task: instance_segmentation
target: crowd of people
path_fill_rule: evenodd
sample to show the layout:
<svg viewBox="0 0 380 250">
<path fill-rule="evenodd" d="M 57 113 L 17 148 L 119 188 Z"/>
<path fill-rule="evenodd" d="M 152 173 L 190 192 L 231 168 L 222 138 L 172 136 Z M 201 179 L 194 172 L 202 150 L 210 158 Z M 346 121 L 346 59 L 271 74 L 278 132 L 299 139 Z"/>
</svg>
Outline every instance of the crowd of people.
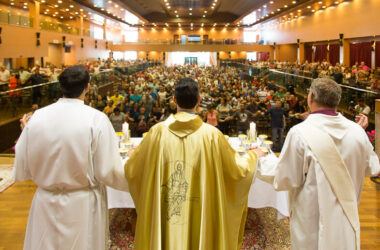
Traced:
<svg viewBox="0 0 380 250">
<path fill-rule="evenodd" d="M 235 135 L 248 132 L 250 122 L 256 122 L 260 133 L 269 133 L 268 128 L 271 127 L 274 138 L 278 138 L 279 143 L 277 150 L 281 150 L 285 126 L 291 126 L 293 122 L 301 121 L 302 116 L 307 110 L 307 103 L 303 98 L 299 98 L 292 92 L 277 87 L 274 82 L 270 82 L 266 79 L 257 77 L 250 79 L 237 69 L 232 67 L 219 67 L 175 66 L 171 67 L 157 66 L 150 68 L 143 72 L 139 72 L 129 76 L 119 86 L 118 90 L 111 94 L 110 90 L 105 95 L 101 95 L 96 85 L 92 81 L 89 92 L 85 99 L 85 103 L 105 113 L 110 119 L 116 131 L 121 131 L 123 122 L 128 122 L 133 136 L 139 136 L 148 131 L 150 127 L 176 113 L 176 105 L 173 99 L 174 87 L 178 80 L 185 77 L 192 78 L 197 81 L 200 87 L 201 100 L 196 113 L 207 123 L 219 128 L 225 135 Z"/>
<path fill-rule="evenodd" d="M 338 63 L 334 65 L 325 60 L 321 62 L 308 62 L 307 60 L 303 63 L 297 63 L 299 62 L 292 63 L 288 61 L 283 62 L 273 61 L 258 62 L 246 61 L 249 65 L 261 67 L 265 67 L 282 71 L 288 73 L 313 78 L 330 78 L 339 84 L 344 84 L 367 89 L 378 91 L 380 90 L 380 68 L 374 69 L 369 67 L 363 62 L 355 62 L 355 65 L 349 66 Z"/>
<path fill-rule="evenodd" d="M 199 67 L 195 65 L 166 67 L 160 65 L 151 67 L 144 71 L 125 76 L 118 85 L 117 90 L 103 94 L 93 79 L 90 84 L 90 90 L 85 99 L 86 104 L 106 114 L 113 124 L 115 131 L 121 131 L 123 122 L 129 122 L 132 136 L 139 136 L 148 131 L 150 127 L 176 113 L 176 105 L 173 98 L 175 84 L 182 78 L 186 77 L 195 79 L 200 87 L 201 102 L 197 109 L 197 114 L 206 122 L 218 128 L 226 135 L 235 135 L 248 132 L 250 122 L 257 123 L 259 132 L 267 135 L 271 132 L 273 140 L 278 142 L 276 150 L 281 151 L 284 133 L 292 126 L 302 121 L 306 117 L 307 104 L 305 99 L 296 95 L 291 85 L 286 88 L 280 87 L 265 77 L 256 76 L 251 77 L 238 68 L 228 66 L 222 67 Z M 56 81 L 65 66 L 58 68 L 52 65 L 45 68 L 35 67 L 28 70 L 22 68 L 12 74 L 6 80 L 8 73 L 4 67 L 0 67 L 0 81 L 9 81 L 9 89 L 15 89 L 21 86 L 34 85 L 49 81 Z M 341 64 L 333 67 L 327 63 L 305 63 L 301 65 L 287 63 L 269 62 L 247 62 L 258 67 L 266 67 L 300 75 L 310 71 L 312 77 L 325 77 L 331 75 L 338 83 L 342 82 L 336 76 L 338 67 L 344 72 L 348 71 Z M 146 62 L 146 60 L 126 61 L 109 60 L 84 61 L 78 62 L 87 68 L 89 72 L 95 75 L 103 70 L 118 67 L 125 67 Z M 370 107 L 360 99 L 359 102 L 350 106 L 348 110 L 369 115 Z M 32 103 L 40 105 L 42 95 L 40 86 L 32 90 Z M 58 83 L 47 91 L 50 101 L 56 101 L 59 96 Z M 364 65 L 358 65 L 358 72 L 365 71 L 373 78 L 373 72 Z M 10 92 L 9 96 L 18 96 L 20 92 Z M 343 75 L 342 79 L 347 79 L 346 75 Z"/>
</svg>

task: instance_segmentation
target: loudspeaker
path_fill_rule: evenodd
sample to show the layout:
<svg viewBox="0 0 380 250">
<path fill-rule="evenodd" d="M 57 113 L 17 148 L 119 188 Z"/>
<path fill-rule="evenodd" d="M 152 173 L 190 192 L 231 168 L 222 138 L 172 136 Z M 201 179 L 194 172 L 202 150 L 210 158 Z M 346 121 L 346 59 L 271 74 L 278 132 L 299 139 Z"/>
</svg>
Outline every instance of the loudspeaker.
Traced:
<svg viewBox="0 0 380 250">
<path fill-rule="evenodd" d="M 163 61 L 165 61 L 166 56 L 166 52 L 163 52 Z"/>
<path fill-rule="evenodd" d="M 81 48 L 85 47 L 84 46 L 84 40 L 85 39 L 81 38 Z"/>
<path fill-rule="evenodd" d="M 150 58 L 149 57 L 149 52 L 146 52 L 146 59 Z"/>
<path fill-rule="evenodd" d="M 342 33 L 343 34 L 339 34 L 339 45 L 342 46 L 343 46 L 343 42 L 344 34 Z"/>
<path fill-rule="evenodd" d="M 40 46 L 40 32 L 36 32 L 36 45 L 37 47 Z"/>
<path fill-rule="evenodd" d="M 300 44 L 300 39 L 297 39 L 297 48 L 299 48 Z"/>
<path fill-rule="evenodd" d="M 95 49 L 97 49 L 98 45 L 97 46 L 98 42 L 97 39 L 96 41 L 95 39 Z"/>
<path fill-rule="evenodd" d="M 105 44 L 106 48 L 107 50 L 108 48 L 108 42 L 107 40 Z"/>
<path fill-rule="evenodd" d="M 375 51 L 376 49 L 376 41 L 371 41 L 371 45 L 372 51 Z"/>
<path fill-rule="evenodd" d="M 63 47 L 65 48 L 65 53 L 70 53 L 71 51 L 71 46 L 67 46 Z"/>
<path fill-rule="evenodd" d="M 217 52 L 217 60 L 219 60 L 219 52 Z"/>
<path fill-rule="evenodd" d="M 2 31 L 2 27 L 0 27 L 0 45 L 2 42 L 1 35 Z"/>
<path fill-rule="evenodd" d="M 66 37 L 64 36 L 62 36 L 62 43 L 64 48 L 66 46 L 66 42 L 65 44 L 66 40 Z"/>
</svg>

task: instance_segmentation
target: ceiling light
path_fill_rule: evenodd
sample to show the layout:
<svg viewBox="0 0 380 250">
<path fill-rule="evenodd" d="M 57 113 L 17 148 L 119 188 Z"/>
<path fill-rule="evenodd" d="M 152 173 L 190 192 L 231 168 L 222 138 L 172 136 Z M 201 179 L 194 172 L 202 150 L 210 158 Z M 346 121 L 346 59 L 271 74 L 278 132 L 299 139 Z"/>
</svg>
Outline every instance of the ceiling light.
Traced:
<svg viewBox="0 0 380 250">
<path fill-rule="evenodd" d="M 261 12 L 261 9 L 258 9 L 259 12 Z"/>
<path fill-rule="evenodd" d="M 63 19 L 63 16 L 60 16 L 61 19 Z"/>
<path fill-rule="evenodd" d="M 296 1 L 292 1 L 293 4 L 296 4 Z"/>
<path fill-rule="evenodd" d="M 207 13 L 207 10 L 205 10 L 204 13 Z"/>
<path fill-rule="evenodd" d="M 326 8 L 326 6 L 322 6 L 322 8 Z"/>
<path fill-rule="evenodd" d="M 175 10 L 174 13 L 177 13 L 179 11 Z"/>
<path fill-rule="evenodd" d="M 298 12 L 301 12 L 301 9 L 298 9 Z"/>
<path fill-rule="evenodd" d="M 80 9 L 81 13 L 83 10 L 84 9 Z"/>
<path fill-rule="evenodd" d="M 27 6 L 23 6 L 24 9 L 27 9 Z"/>
<path fill-rule="evenodd" d="M 337 1 L 335 1 L 335 4 L 339 4 L 339 2 Z"/>
<path fill-rule="evenodd" d="M 67 12 L 70 10 L 68 8 L 64 10 Z"/>
<path fill-rule="evenodd" d="M 189 8 L 190 11 L 192 11 L 192 8 Z"/>
<path fill-rule="evenodd" d="M 312 11 L 313 12 L 315 12 L 314 8 Z"/>
<path fill-rule="evenodd" d="M 13 1 L 12 3 L 11 1 L 10 5 L 14 5 Z"/>
<path fill-rule="evenodd" d="M 277 9 L 277 11 L 280 11 L 280 9 Z"/>
<path fill-rule="evenodd" d="M 60 0 L 58 0 L 58 3 L 62 3 L 62 1 Z"/>
<path fill-rule="evenodd" d="M 312 6 L 307 6 L 308 9 L 312 8 L 310 7 Z"/>
<path fill-rule="evenodd" d="M 192 15 L 192 13 L 189 13 L 189 15 Z"/>
<path fill-rule="evenodd" d="M 172 8 L 170 7 L 172 6 L 167 6 L 168 9 Z"/>
<path fill-rule="evenodd" d="M 108 1 L 108 3 L 112 3 L 112 1 Z"/>
<path fill-rule="evenodd" d="M 274 12 L 271 12 L 271 14 L 274 14 Z"/>
<path fill-rule="evenodd" d="M 41 3 L 45 3 L 46 1 L 45 0 L 41 0 Z"/>
<path fill-rule="evenodd" d="M 202 23 L 201 25 L 203 28 L 204 24 L 204 23 Z"/>
<path fill-rule="evenodd" d="M 70 19 L 73 19 L 72 15 L 71 17 L 70 15 Z"/>
<path fill-rule="evenodd" d="M 25 2 L 24 5 L 28 5 L 29 4 Z"/>
<path fill-rule="evenodd" d="M 270 1 L 270 4 L 274 4 L 274 2 L 272 1 Z"/>
<path fill-rule="evenodd" d="M 177 18 L 179 18 L 179 15 L 176 15 Z"/>
<path fill-rule="evenodd" d="M 116 8 L 120 7 L 116 4 L 115 7 Z"/>
<path fill-rule="evenodd" d="M 284 8 L 287 8 L 289 6 L 285 5 L 284 4 Z"/>
<path fill-rule="evenodd" d="M 267 6 L 268 5 L 263 5 L 263 8 L 266 8 Z"/>
<path fill-rule="evenodd" d="M 214 6 L 210 7 L 213 9 L 214 9 Z"/>
<path fill-rule="evenodd" d="M 321 1 L 317 3 L 322 4 L 324 3 Z"/>
<path fill-rule="evenodd" d="M 45 15 L 47 15 L 47 12 L 44 12 Z"/>
<path fill-rule="evenodd" d="M 104 11 L 106 9 L 102 8 L 101 7 L 101 11 Z"/>
</svg>

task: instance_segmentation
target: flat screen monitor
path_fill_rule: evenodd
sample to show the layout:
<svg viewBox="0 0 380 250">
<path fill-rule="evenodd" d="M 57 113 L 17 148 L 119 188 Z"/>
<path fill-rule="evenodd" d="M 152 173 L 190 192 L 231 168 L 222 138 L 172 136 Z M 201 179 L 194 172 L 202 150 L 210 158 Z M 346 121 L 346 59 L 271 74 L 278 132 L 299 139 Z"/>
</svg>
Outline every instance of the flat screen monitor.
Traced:
<svg viewBox="0 0 380 250">
<path fill-rule="evenodd" d="M 201 36 L 199 35 L 189 35 L 188 37 L 188 41 L 189 43 L 192 42 L 201 42 Z"/>
</svg>

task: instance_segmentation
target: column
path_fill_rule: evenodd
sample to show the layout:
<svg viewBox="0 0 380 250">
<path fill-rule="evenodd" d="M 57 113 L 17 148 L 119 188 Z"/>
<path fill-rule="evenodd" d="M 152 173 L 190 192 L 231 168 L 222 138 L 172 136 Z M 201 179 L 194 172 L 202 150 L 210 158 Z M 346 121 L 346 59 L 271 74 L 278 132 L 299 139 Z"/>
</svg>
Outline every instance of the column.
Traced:
<svg viewBox="0 0 380 250">
<path fill-rule="evenodd" d="M 106 40 L 107 39 L 106 32 L 107 28 L 106 21 L 105 19 L 103 27 L 103 33 L 104 31 L 103 36 L 103 40 Z"/>
<path fill-rule="evenodd" d="M 299 45 L 298 52 L 298 57 L 296 57 L 300 60 L 299 61 L 300 64 L 304 62 L 305 60 L 305 45 L 304 43 L 300 43 Z"/>
<path fill-rule="evenodd" d="M 81 14 L 80 18 L 79 23 L 80 21 L 79 25 L 81 26 L 79 26 L 80 30 L 80 36 L 84 36 L 84 26 L 83 21 L 83 17 Z"/>
<path fill-rule="evenodd" d="M 343 42 L 343 63 L 348 66 L 350 66 L 350 42 L 348 40 L 344 39 Z"/>
<path fill-rule="evenodd" d="M 40 30 L 40 2 L 36 1 L 34 1 L 34 4 L 30 4 L 29 7 L 29 15 L 32 19 L 33 17 L 33 28 L 39 30 Z"/>
</svg>

